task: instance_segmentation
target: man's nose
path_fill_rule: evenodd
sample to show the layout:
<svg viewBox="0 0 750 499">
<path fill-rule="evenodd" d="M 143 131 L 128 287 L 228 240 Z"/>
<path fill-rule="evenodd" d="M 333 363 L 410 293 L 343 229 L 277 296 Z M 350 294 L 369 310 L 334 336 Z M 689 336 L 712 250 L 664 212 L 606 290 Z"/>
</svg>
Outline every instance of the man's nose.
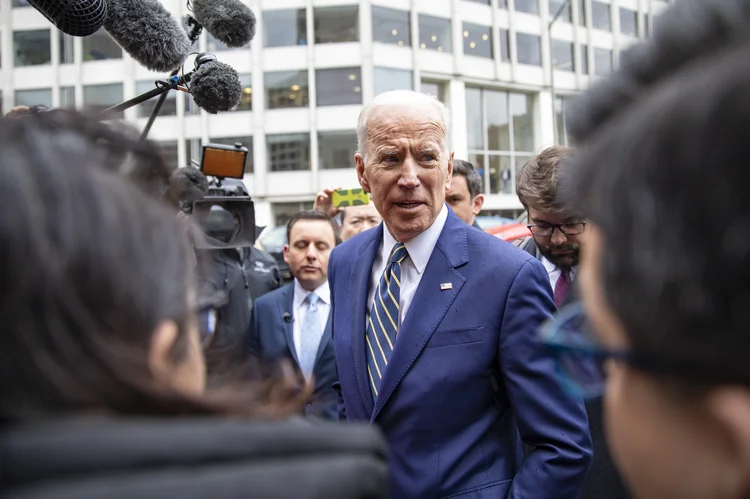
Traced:
<svg viewBox="0 0 750 499">
<path fill-rule="evenodd" d="M 306 254 L 306 258 L 309 260 L 316 260 L 318 256 L 317 248 L 312 244 L 310 244 L 307 249 Z"/>
<path fill-rule="evenodd" d="M 557 245 L 561 245 L 567 242 L 567 237 L 562 231 L 560 227 L 555 227 L 551 236 L 551 240 L 552 244 Z"/>
<path fill-rule="evenodd" d="M 420 184 L 418 176 L 418 166 L 412 156 L 408 156 L 403 163 L 401 170 L 401 175 L 399 179 L 399 186 L 409 189 L 416 188 Z"/>
</svg>

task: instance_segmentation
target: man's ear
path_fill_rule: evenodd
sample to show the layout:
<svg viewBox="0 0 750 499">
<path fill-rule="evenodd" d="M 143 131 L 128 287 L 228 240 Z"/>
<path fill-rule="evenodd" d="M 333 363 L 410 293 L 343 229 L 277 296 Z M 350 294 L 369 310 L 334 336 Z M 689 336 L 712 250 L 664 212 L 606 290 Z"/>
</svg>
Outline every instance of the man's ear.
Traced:
<svg viewBox="0 0 750 499">
<path fill-rule="evenodd" d="M 354 157 L 355 160 L 356 170 L 359 182 L 363 190 L 368 193 L 372 193 L 366 175 L 365 169 L 364 158 L 361 153 L 356 153 Z"/>
<path fill-rule="evenodd" d="M 177 340 L 179 333 L 179 329 L 175 321 L 169 320 L 161 322 L 153 332 L 148 357 L 149 368 L 153 376 L 158 382 L 162 382 L 169 385 L 173 384 L 176 376 L 176 365 L 170 354 Z"/>
<path fill-rule="evenodd" d="M 285 244 L 283 250 L 283 254 L 284 262 L 288 264 L 289 264 L 289 259 L 288 255 L 289 249 L 289 245 L 287 244 Z"/>
<path fill-rule="evenodd" d="M 473 200 L 472 207 L 472 212 L 475 216 L 479 214 L 483 206 L 484 201 L 484 197 L 482 194 L 478 194 Z"/>
<path fill-rule="evenodd" d="M 717 389 L 706 398 L 709 412 L 718 423 L 727 436 L 727 440 L 733 448 L 732 458 L 737 460 L 733 467 L 742 475 L 737 479 L 741 482 L 742 492 L 742 497 L 747 497 L 750 492 L 750 388 L 736 386 Z"/>
<path fill-rule="evenodd" d="M 449 158 L 446 175 L 445 183 L 445 187 L 446 193 L 450 190 L 452 183 L 453 174 L 453 170 L 454 152 L 451 152 Z"/>
</svg>

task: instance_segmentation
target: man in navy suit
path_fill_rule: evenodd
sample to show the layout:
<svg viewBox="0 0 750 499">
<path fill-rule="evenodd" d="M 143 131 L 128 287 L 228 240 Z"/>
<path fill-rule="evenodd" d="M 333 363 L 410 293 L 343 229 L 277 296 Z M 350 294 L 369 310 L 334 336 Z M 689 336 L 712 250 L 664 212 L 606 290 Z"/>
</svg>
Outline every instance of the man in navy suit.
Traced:
<svg viewBox="0 0 750 499">
<path fill-rule="evenodd" d="M 545 268 L 524 251 L 467 225 L 446 206 L 445 198 L 451 184 L 453 155 L 450 151 L 448 111 L 437 99 L 411 91 L 395 91 L 378 95 L 360 114 L 358 126 L 359 151 L 355 158 L 360 185 L 369 192 L 384 221 L 375 229 L 359 234 L 332 252 L 329 265 L 340 417 L 349 421 L 369 421 L 382 427 L 390 445 L 390 499 L 445 498 L 509 498 L 577 499 L 591 461 L 591 443 L 584 405 L 561 391 L 554 372 L 554 364 L 538 337 L 537 328 L 556 310 Z M 532 449 L 525 461 L 522 440 Z"/>
<path fill-rule="evenodd" d="M 308 381 L 314 377 L 315 388 L 313 400 L 307 405 L 306 414 L 337 420 L 337 395 L 332 386 L 337 381 L 330 324 L 331 299 L 327 276 L 329 254 L 339 241 L 338 226 L 330 217 L 316 211 L 304 211 L 294 215 L 287 225 L 287 244 L 284 248 L 284 257 L 294 278 L 294 282 L 256 299 L 253 310 L 250 328 L 247 334 L 247 347 L 250 354 L 265 360 L 284 358 L 291 359 Z"/>
</svg>

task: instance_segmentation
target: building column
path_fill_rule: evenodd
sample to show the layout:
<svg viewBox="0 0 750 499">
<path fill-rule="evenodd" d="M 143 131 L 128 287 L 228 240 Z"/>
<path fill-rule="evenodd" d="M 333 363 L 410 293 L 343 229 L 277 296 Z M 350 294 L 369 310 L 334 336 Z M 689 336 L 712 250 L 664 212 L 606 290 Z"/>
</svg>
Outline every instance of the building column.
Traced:
<svg viewBox="0 0 750 499">
<path fill-rule="evenodd" d="M 453 79 L 449 81 L 447 91 L 446 104 L 451 111 L 451 138 L 452 142 L 451 147 L 455 154 L 455 158 L 462 159 L 468 159 L 468 129 L 465 108 L 466 95 L 465 94 L 465 83 L 457 79 Z M 458 113 L 454 110 L 460 110 L 464 112 Z"/>
<path fill-rule="evenodd" d="M 554 117 L 552 97 L 549 89 L 543 89 L 537 94 L 535 114 L 539 119 L 535 121 L 535 133 L 536 141 L 540 151 L 550 146 L 555 145 L 554 132 L 554 124 L 553 117 Z"/>
</svg>

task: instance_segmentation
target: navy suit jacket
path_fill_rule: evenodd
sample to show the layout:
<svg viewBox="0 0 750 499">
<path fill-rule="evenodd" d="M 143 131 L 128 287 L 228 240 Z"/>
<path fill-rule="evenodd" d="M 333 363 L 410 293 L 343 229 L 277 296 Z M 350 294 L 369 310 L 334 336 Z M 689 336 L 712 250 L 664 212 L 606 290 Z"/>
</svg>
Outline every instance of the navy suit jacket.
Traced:
<svg viewBox="0 0 750 499">
<path fill-rule="evenodd" d="M 556 310 L 547 274 L 539 262 L 520 249 L 465 224 L 451 210 L 400 329 L 395 348 L 381 382 L 379 398 L 373 401 L 366 365 L 365 348 L 365 316 L 372 265 L 382 243 L 383 225 L 361 234 L 334 249 L 329 260 L 329 278 L 332 295 L 333 335 L 339 380 L 339 416 L 349 421 L 368 421 L 382 427 L 390 447 L 390 499 L 445 498 L 479 499 L 490 498 L 577 499 L 591 461 L 592 448 L 584 405 L 563 393 L 556 380 L 554 363 L 539 340 L 537 327 Z M 525 463 L 521 439 L 533 448 Z"/>
<path fill-rule="evenodd" d="M 271 361 L 283 358 L 291 359 L 295 366 L 299 367 L 293 336 L 293 322 L 284 320 L 284 314 L 294 317 L 293 305 L 294 291 L 294 282 L 257 298 L 254 304 L 250 328 L 247 333 L 246 344 L 249 354 Z M 337 420 L 337 395 L 332 386 L 337 380 L 331 330 L 332 323 L 330 315 L 321 340 L 313 372 L 315 383 L 314 399 L 306 406 L 306 414 Z"/>
</svg>

